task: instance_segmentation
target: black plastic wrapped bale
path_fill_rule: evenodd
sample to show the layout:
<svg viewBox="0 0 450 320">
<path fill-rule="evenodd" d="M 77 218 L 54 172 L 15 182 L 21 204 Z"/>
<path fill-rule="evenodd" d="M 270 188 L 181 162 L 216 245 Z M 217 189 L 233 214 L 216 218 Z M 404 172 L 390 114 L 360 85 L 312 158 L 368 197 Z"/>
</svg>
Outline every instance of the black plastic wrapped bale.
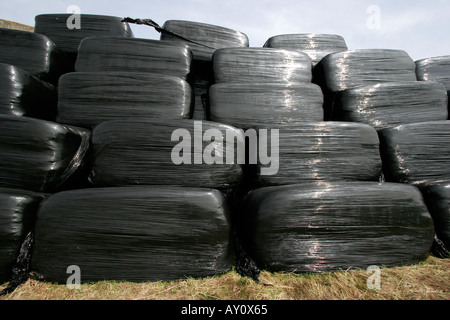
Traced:
<svg viewBox="0 0 450 320">
<path fill-rule="evenodd" d="M 230 82 L 285 82 L 290 83 L 312 82 L 312 67 L 311 60 L 307 54 L 299 52 L 281 49 L 263 48 L 226 48 L 217 50 L 213 55 L 213 70 L 215 83 Z"/>
<path fill-rule="evenodd" d="M 382 163 L 379 151 L 379 140 L 376 130 L 368 125 L 356 123 L 332 122 L 307 122 L 285 124 L 281 126 L 268 126 L 266 143 L 259 141 L 258 148 L 258 163 L 256 170 L 256 187 L 283 185 L 317 181 L 380 181 Z M 277 139 L 273 139 L 275 128 L 279 128 Z M 261 140 L 262 135 L 260 131 L 257 139 Z M 267 151 L 260 149 L 267 144 Z M 278 146 L 274 147 L 275 142 Z"/>
<path fill-rule="evenodd" d="M 289 49 L 303 52 L 309 55 L 314 66 L 322 60 L 326 55 L 337 52 L 345 51 L 349 50 L 343 36 L 331 34 L 285 34 L 283 35 L 277 35 L 268 39 L 264 45 L 264 47 Z"/>
<path fill-rule="evenodd" d="M 243 132 L 227 125 L 212 122 L 187 119 L 165 121 L 144 119 L 106 121 L 95 128 L 92 139 L 94 160 L 91 178 L 93 185 L 99 187 L 137 185 L 174 185 L 192 187 L 204 187 L 224 190 L 238 186 L 242 182 L 243 176 L 242 160 L 245 155 Z"/>
<path fill-rule="evenodd" d="M 447 101 L 447 92 L 444 86 L 437 82 L 429 81 L 425 82 L 419 81 L 414 82 L 390 82 L 344 90 L 337 95 L 333 111 L 333 116 L 332 120 L 358 122 L 369 124 L 378 130 L 394 127 L 403 124 L 431 121 L 445 120 L 448 118 Z"/>
<path fill-rule="evenodd" d="M 446 56 L 442 56 L 423 59 L 419 60 L 415 62 L 416 66 L 416 71 L 418 81 L 434 81 L 442 83 L 446 88 L 448 90 L 450 90 L 450 55 Z"/>
<path fill-rule="evenodd" d="M 27 234 L 34 228 L 35 220 L 39 204 L 47 196 L 46 194 L 23 190 L 18 189 L 0 188 L 0 284 L 9 281 L 12 275 L 15 263 L 20 251 L 21 246 Z"/>
<path fill-rule="evenodd" d="M 233 82 L 228 83 L 220 83 L 212 85 L 209 90 L 210 108 L 210 120 L 228 124 L 242 129 L 255 128 L 268 125 L 281 124 L 297 121 L 322 121 L 324 116 L 323 109 L 323 96 L 320 86 L 310 83 L 293 83 L 289 84 L 285 83 Z"/>
<path fill-rule="evenodd" d="M 159 74 L 153 74 L 130 72 L 74 72 L 62 76 L 59 83 L 58 94 L 58 122 L 82 127 L 91 128 L 105 121 L 127 118 L 155 117 L 162 119 L 190 118 L 192 113 L 192 88 L 186 81 L 178 77 Z"/>
<path fill-rule="evenodd" d="M 383 164 L 383 171 L 386 181 L 421 185 L 441 180 L 450 180 L 450 147 L 449 143 L 450 135 L 450 121 L 433 121 L 402 125 L 396 127 L 379 131 L 380 141 L 380 148 Z"/>
<path fill-rule="evenodd" d="M 178 77 L 185 80 L 189 80 L 189 75 L 191 71 L 192 55 L 192 51 L 184 44 L 180 44 L 169 41 L 119 37 L 90 37 L 82 40 L 79 47 L 75 70 L 79 72 L 140 72 L 164 74 Z"/>
<path fill-rule="evenodd" d="M 232 266 L 232 253 L 230 249 L 230 238 L 229 215 L 226 202 L 222 194 L 217 190 L 198 188 L 185 188 L 169 186 L 141 186 L 133 187 L 88 189 L 63 192 L 54 195 L 43 202 L 39 211 L 36 223 L 35 246 L 32 259 L 32 270 L 47 280 L 65 284 L 70 275 L 66 272 L 68 267 L 74 265 L 80 269 L 80 281 L 84 283 L 108 280 L 141 282 L 148 281 L 164 281 L 213 276 L 229 271 Z"/>
<path fill-rule="evenodd" d="M 419 60 L 415 62 L 416 66 L 416 70 L 417 80 L 422 81 L 435 81 L 443 84 L 446 88 L 449 99 L 450 100 L 450 55 L 446 56 L 441 56 L 423 59 Z M 450 117 L 450 102 L 448 103 L 449 112 Z"/>
<path fill-rule="evenodd" d="M 46 36 L 51 39 L 62 52 L 64 52 L 66 57 L 70 60 L 72 68 L 74 68 L 78 47 L 82 39 L 87 37 L 98 36 L 125 37 L 134 37 L 132 30 L 128 23 L 122 21 L 123 18 L 103 15 L 83 14 L 58 13 L 54 14 L 40 14 L 35 17 L 35 32 Z"/>
<path fill-rule="evenodd" d="M 362 269 L 372 265 L 383 267 L 403 266 L 417 263 L 427 259 L 432 246 L 434 235 L 433 222 L 419 191 L 411 185 L 367 182 L 347 182 L 345 183 L 317 183 L 261 188 L 250 193 L 245 203 L 240 233 L 244 247 L 260 268 L 273 272 L 319 273 L 346 270 L 350 268 Z"/>
<path fill-rule="evenodd" d="M 322 83 L 324 89 L 328 92 L 337 92 L 352 88 L 380 83 L 391 82 L 416 81 L 415 64 L 411 57 L 404 50 L 382 49 L 359 49 L 329 54 L 329 55 L 322 59 L 318 68 L 322 74 L 324 83 Z"/>
<path fill-rule="evenodd" d="M 25 116 L 48 120 L 55 120 L 57 109 L 57 92 L 55 86 L 47 82 L 41 80 L 31 74 L 20 68 L 9 64 L 0 63 L 0 114 L 6 115 Z"/>
<path fill-rule="evenodd" d="M 162 32 L 160 39 L 185 43 L 189 45 L 193 52 L 194 60 L 203 61 L 211 61 L 214 51 L 221 48 L 238 47 L 249 47 L 249 41 L 247 35 L 241 32 L 224 27 L 204 23 L 180 20 L 169 20 L 164 23 L 163 28 L 164 29 L 181 36 L 193 42 L 186 41 L 180 38 L 167 33 Z"/>
<path fill-rule="evenodd" d="M 0 52 L 0 63 L 4 63 L 16 66 L 30 73 L 40 79 L 44 81 L 56 84 L 60 76 L 71 69 L 58 47 L 46 36 L 32 32 L 0 28 L 0 45 L 2 49 Z"/>
<path fill-rule="evenodd" d="M 85 129 L 63 125 L 53 122 L 25 117 L 9 116 L 1 115 L 0 120 L 0 187 L 16 188 L 40 192 L 52 193 L 82 182 L 85 166 L 86 166 L 85 157 L 89 150 L 90 132 Z"/>
<path fill-rule="evenodd" d="M 450 248 L 450 181 L 437 181 L 425 186 L 421 188 L 425 202 L 434 221 L 434 224 L 437 237 L 442 241 L 447 248 Z"/>
</svg>

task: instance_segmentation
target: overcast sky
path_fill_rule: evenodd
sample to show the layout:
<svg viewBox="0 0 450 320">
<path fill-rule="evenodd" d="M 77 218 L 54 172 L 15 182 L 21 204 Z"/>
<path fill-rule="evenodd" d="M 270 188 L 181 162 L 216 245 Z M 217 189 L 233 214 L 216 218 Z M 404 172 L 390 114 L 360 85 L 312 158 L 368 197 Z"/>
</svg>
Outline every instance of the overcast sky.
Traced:
<svg viewBox="0 0 450 320">
<path fill-rule="evenodd" d="M 299 0 L 250 0 L 246 1 L 228 0 L 155 0 L 139 1 L 126 0 L 116 1 L 72 0 L 68 1 L 62 0 L 3 0 L 0 6 L 0 18 L 34 26 L 34 17 L 39 14 L 48 13 L 65 13 L 70 5 L 79 6 L 81 13 L 110 15 L 119 17 L 150 18 L 162 26 L 166 20 L 177 19 L 208 23 L 240 31 L 248 35 L 251 47 L 261 47 L 267 39 L 275 35 L 293 33 L 329 33 L 343 35 L 349 49 L 376 48 L 391 49 L 401 49 L 407 51 L 414 60 L 441 55 L 450 55 L 450 0 L 409 1 L 387 0 L 348 0 L 344 1 L 328 0 L 303 1 Z M 159 35 L 153 28 L 149 27 L 132 25 L 135 36 L 141 38 L 158 39 Z"/>
</svg>

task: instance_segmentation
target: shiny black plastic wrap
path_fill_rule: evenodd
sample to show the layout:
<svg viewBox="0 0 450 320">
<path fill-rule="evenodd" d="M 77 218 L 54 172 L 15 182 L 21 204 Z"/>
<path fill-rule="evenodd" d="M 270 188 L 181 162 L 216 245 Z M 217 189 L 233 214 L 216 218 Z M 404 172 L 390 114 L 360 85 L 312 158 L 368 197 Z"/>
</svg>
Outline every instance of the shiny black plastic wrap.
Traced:
<svg viewBox="0 0 450 320">
<path fill-rule="evenodd" d="M 189 42 L 167 33 L 162 32 L 159 39 L 185 43 L 192 49 L 194 60 L 201 61 L 211 61 L 214 51 L 218 49 L 232 47 L 249 47 L 249 40 L 246 34 L 239 31 L 220 26 L 191 21 L 177 20 L 169 20 L 164 23 L 163 28 L 164 29 L 174 33 L 194 42 Z"/>
<path fill-rule="evenodd" d="M 57 92 L 55 86 L 47 82 L 43 81 L 24 70 L 16 66 L 8 64 L 0 63 L 0 114 L 6 115 L 25 116 L 48 120 L 55 120 L 57 109 Z"/>
<path fill-rule="evenodd" d="M 207 121 L 199 121 L 188 119 L 161 121 L 161 119 L 130 119 L 104 122 L 94 129 L 92 140 L 94 157 L 91 178 L 93 185 L 99 187 L 137 185 L 174 185 L 192 187 L 202 187 L 220 189 L 229 189 L 239 185 L 243 178 L 243 170 L 242 166 L 245 153 L 243 133 L 231 126 Z"/>
<path fill-rule="evenodd" d="M 64 73 L 70 70 L 70 66 L 62 54 L 59 48 L 47 37 L 37 33 L 26 31 L 0 28 L 0 46 L 2 49 L 0 52 L 0 63 L 10 64 L 18 67 L 38 78 L 44 81 L 56 84 L 60 76 Z"/>
<path fill-rule="evenodd" d="M 332 120 L 358 122 L 369 124 L 378 130 L 394 127 L 403 124 L 431 121 L 445 120 L 448 118 L 447 101 L 447 92 L 444 86 L 438 82 L 430 81 L 389 82 L 355 88 L 342 91 L 338 94 L 334 104 Z"/>
<path fill-rule="evenodd" d="M 450 59 L 450 55 L 446 56 L 441 56 L 428 58 L 419 60 L 415 62 L 416 66 L 416 70 L 417 80 L 422 81 L 435 81 L 440 83 L 445 86 L 450 101 Z M 450 118 L 450 102 L 449 102 L 448 106 L 449 110 L 449 120 Z"/>
<path fill-rule="evenodd" d="M 428 58 L 419 60 L 415 62 L 416 66 L 416 70 L 417 80 L 422 81 L 434 81 L 442 83 L 449 92 L 450 88 L 450 55 L 446 56 L 441 56 Z"/>
<path fill-rule="evenodd" d="M 16 188 L 39 192 L 52 193 L 82 182 L 85 168 L 87 164 L 85 160 L 89 150 L 90 132 L 85 129 L 63 125 L 53 122 L 26 117 L 8 116 L 2 115 L 0 119 L 0 187 Z"/>
<path fill-rule="evenodd" d="M 325 91 L 333 93 L 362 86 L 388 82 L 416 81 L 415 64 L 411 57 L 404 50 L 382 49 L 358 49 L 329 54 L 329 55 L 322 59 L 320 63 L 317 67 L 322 78 L 320 80 Z"/>
<path fill-rule="evenodd" d="M 82 40 L 78 49 L 77 60 L 75 66 L 75 71 L 80 72 L 141 72 L 162 74 L 179 77 L 184 80 L 188 80 L 191 71 L 192 55 L 192 51 L 184 44 L 167 41 L 134 38 L 116 37 L 90 37 Z"/>
<path fill-rule="evenodd" d="M 242 129 L 264 127 L 268 125 L 280 125 L 286 123 L 298 121 L 322 121 L 324 116 L 323 105 L 323 95 L 321 89 L 318 85 L 310 83 L 293 83 L 289 84 L 280 82 L 265 83 L 261 82 L 230 82 L 228 83 L 220 83 L 212 85 L 209 90 L 210 108 L 210 120 L 228 124 Z"/>
<path fill-rule="evenodd" d="M 421 188 L 425 202 L 433 219 L 437 237 L 442 241 L 447 248 L 447 250 L 450 249 L 450 180 L 445 181 L 437 181 L 422 187 Z"/>
<path fill-rule="evenodd" d="M 23 242 L 27 234 L 34 228 L 35 220 L 39 204 L 47 196 L 46 194 L 17 189 L 4 188 L 0 188 L 0 284 L 10 280 L 13 272 L 13 268 L 20 251 Z"/>
<path fill-rule="evenodd" d="M 314 66 L 318 64 L 327 54 L 349 50 L 343 37 L 339 35 L 329 34 L 284 34 L 274 36 L 268 39 L 264 45 L 264 47 L 277 48 L 281 48 L 299 51 L 308 54 L 310 57 Z"/>
<path fill-rule="evenodd" d="M 73 70 L 76 60 L 78 47 L 82 39 L 87 37 L 98 36 L 125 37 L 134 37 L 132 30 L 128 23 L 122 22 L 123 18 L 111 16 L 90 14 L 53 13 L 51 14 L 40 14 L 35 17 L 35 33 L 42 34 L 46 36 L 53 41 L 56 45 L 65 55 L 70 62 Z"/>
<path fill-rule="evenodd" d="M 58 122 L 82 127 L 91 128 L 105 121 L 127 118 L 155 117 L 167 119 L 190 118 L 192 113 L 192 88 L 186 81 L 178 77 L 159 74 L 128 72 L 74 72 L 62 76 L 59 83 L 58 92 Z"/>
<path fill-rule="evenodd" d="M 450 135 L 450 121 L 433 121 L 402 125 L 392 128 L 379 131 L 380 141 L 380 148 L 383 164 L 383 171 L 386 181 L 415 184 L 417 186 L 443 180 L 450 180 L 450 147 L 449 143 Z"/>
<path fill-rule="evenodd" d="M 424 260 L 428 257 L 433 242 L 434 232 L 433 222 L 420 193 L 415 187 L 403 184 L 366 182 L 315 183 L 263 188 L 252 191 L 246 199 L 240 229 L 241 240 L 248 253 L 255 261 L 259 268 L 274 272 L 316 273 L 365 268 L 372 265 L 380 267 L 390 267 L 414 264 Z"/>
<path fill-rule="evenodd" d="M 227 48 L 216 50 L 213 55 L 213 70 L 215 83 L 230 82 L 283 82 L 290 83 L 312 82 L 312 65 L 311 60 L 307 54 L 289 50 L 270 48 Z"/>
<path fill-rule="evenodd" d="M 37 216 L 35 236 L 35 246 L 32 258 L 32 270 L 47 280 L 65 284 L 71 274 L 66 272 L 69 266 L 79 266 L 81 283 L 109 280 L 141 282 L 146 281 L 167 281 L 180 279 L 212 276 L 229 271 L 233 262 L 230 247 L 230 238 L 229 215 L 226 202 L 222 194 L 217 190 L 198 188 L 185 188 L 169 186 L 138 186 L 117 188 L 95 188 L 62 192 L 52 196 L 43 202 Z"/>
<path fill-rule="evenodd" d="M 380 181 L 382 163 L 379 151 L 379 140 L 376 130 L 368 125 L 356 123 L 332 122 L 306 122 L 304 123 L 292 123 L 279 126 L 267 127 L 267 151 L 260 149 L 266 144 L 259 141 L 258 158 L 258 164 L 256 170 L 256 186 L 271 186 L 292 184 L 317 181 Z M 274 131 L 279 128 L 278 139 L 274 139 Z M 278 143 L 278 148 L 274 148 L 274 143 Z M 257 139 L 261 140 L 261 131 Z M 278 159 L 274 156 L 278 150 Z"/>
</svg>

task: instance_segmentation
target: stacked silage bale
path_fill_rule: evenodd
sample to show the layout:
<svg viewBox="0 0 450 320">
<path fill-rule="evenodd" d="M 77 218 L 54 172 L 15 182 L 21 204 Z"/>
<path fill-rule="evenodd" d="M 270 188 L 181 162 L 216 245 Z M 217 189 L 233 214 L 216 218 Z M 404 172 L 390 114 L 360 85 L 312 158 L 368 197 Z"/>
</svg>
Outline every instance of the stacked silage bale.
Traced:
<svg viewBox="0 0 450 320">
<path fill-rule="evenodd" d="M 30 242 L 33 237 L 35 219 L 39 203 L 52 193 L 76 187 L 83 183 L 90 136 L 89 130 L 60 124 L 56 122 L 57 104 L 57 83 L 60 76 L 68 71 L 67 62 L 59 47 L 48 36 L 26 31 L 0 29 L 0 43 L 3 49 L 0 55 L 0 101 L 1 108 L 0 125 L 0 165 L 1 173 L 0 178 L 2 205 L 2 225 L 0 250 L 3 256 L 2 260 L 1 281 L 9 281 L 8 291 L 25 279 L 29 270 Z"/>
<path fill-rule="evenodd" d="M 197 120 L 209 120 L 209 101 L 208 90 L 214 81 L 212 62 L 212 57 L 215 51 L 222 48 L 245 47 L 249 47 L 249 40 L 246 34 L 242 32 L 224 27 L 199 22 L 179 20 L 169 20 L 164 23 L 163 28 L 171 33 L 161 33 L 161 40 L 165 40 L 170 41 L 187 44 L 193 52 L 193 60 L 192 77 L 195 100 L 195 105 L 193 118 Z"/>
<path fill-rule="evenodd" d="M 241 183 L 243 175 L 241 164 L 226 155 L 234 156 L 237 150 L 243 150 L 243 137 L 235 128 L 218 123 L 191 119 L 193 111 L 192 76 L 192 49 L 185 44 L 172 41 L 116 37 L 87 37 L 80 42 L 74 72 L 64 75 L 59 81 L 58 122 L 92 129 L 91 149 L 90 188 L 71 190 L 54 195 L 43 203 L 37 219 L 35 252 L 33 260 L 36 272 L 49 280 L 63 282 L 67 279 L 66 268 L 72 263 L 80 266 L 82 282 L 98 281 L 102 279 L 140 281 L 167 280 L 214 275 L 229 270 L 233 263 L 229 202 L 235 188 Z M 70 220 L 70 227 L 60 226 L 60 215 Z M 59 234 L 50 234 L 48 230 L 59 229 Z M 59 255 L 62 251 L 66 252 L 63 258 Z"/>
</svg>

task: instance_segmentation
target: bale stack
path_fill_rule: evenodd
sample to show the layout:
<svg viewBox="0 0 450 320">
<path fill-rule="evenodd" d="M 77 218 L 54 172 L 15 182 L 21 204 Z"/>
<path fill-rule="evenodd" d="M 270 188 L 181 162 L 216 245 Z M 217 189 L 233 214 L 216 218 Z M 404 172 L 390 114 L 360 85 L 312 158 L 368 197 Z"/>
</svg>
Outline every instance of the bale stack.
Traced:
<svg viewBox="0 0 450 320">
<path fill-rule="evenodd" d="M 415 187 L 379 183 L 382 165 L 379 149 L 379 138 L 375 128 L 365 123 L 323 121 L 323 95 L 320 87 L 313 83 L 314 65 L 309 56 L 303 52 L 269 48 L 229 48 L 215 51 L 213 58 L 215 84 L 210 87 L 211 120 L 223 122 L 246 130 L 246 138 L 252 139 L 251 130 L 258 130 L 256 146 L 249 146 L 248 159 L 258 159 L 249 194 L 243 199 L 237 222 L 238 238 L 245 260 L 255 261 L 256 267 L 273 271 L 304 272 L 319 272 L 336 270 L 346 265 L 361 269 L 386 254 L 391 257 L 382 263 L 393 265 L 419 262 L 428 255 L 433 241 L 433 223 L 419 192 Z M 415 240 L 420 245 L 408 252 L 396 244 L 389 248 L 381 243 L 392 243 L 392 239 L 404 239 L 417 236 Z M 391 202 L 365 214 L 367 207 L 373 207 L 370 201 Z M 392 220 L 392 214 L 411 215 L 409 219 Z M 411 201 L 411 208 L 396 209 L 398 204 Z M 340 230 L 353 229 L 354 236 L 340 235 Z M 267 135 L 263 130 L 279 130 L 276 138 Z M 336 234 L 323 234 L 319 226 L 327 230 L 336 229 Z M 328 211 L 335 217 L 328 216 L 322 221 L 318 217 Z M 420 235 L 406 231 L 415 228 L 422 231 Z M 327 252 L 327 245 L 334 248 L 339 247 L 338 255 L 334 249 Z M 356 194 L 361 201 L 348 201 Z M 266 174 L 274 166 L 277 170 L 272 174 Z M 381 226 L 387 227 L 385 233 L 379 232 Z M 309 215 L 304 205 L 311 205 Z M 377 216 L 380 220 L 375 222 L 372 216 Z M 375 230 L 370 236 L 366 230 Z M 361 194 L 351 191 L 361 189 Z M 327 261 L 323 267 L 321 258 Z M 376 248 L 384 248 L 377 252 Z M 341 193 L 336 190 L 346 190 Z"/>
</svg>

